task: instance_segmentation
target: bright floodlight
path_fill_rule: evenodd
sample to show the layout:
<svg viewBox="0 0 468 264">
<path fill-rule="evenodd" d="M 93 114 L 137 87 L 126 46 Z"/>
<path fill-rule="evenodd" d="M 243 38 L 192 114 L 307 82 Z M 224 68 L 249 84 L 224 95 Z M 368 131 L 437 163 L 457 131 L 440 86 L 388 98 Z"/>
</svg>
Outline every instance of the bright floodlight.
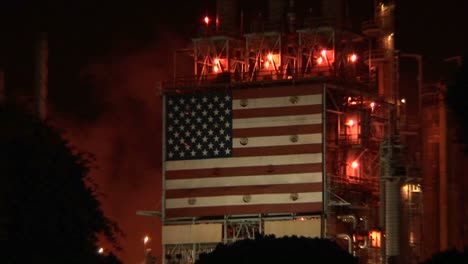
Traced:
<svg viewBox="0 0 468 264">
<path fill-rule="evenodd" d="M 320 64 L 318 65 L 322 64 L 323 60 L 322 57 L 319 57 L 317 60 L 317 64 Z"/>
<path fill-rule="evenodd" d="M 270 52 L 267 56 L 268 60 L 270 60 L 270 62 L 273 58 L 272 52 L 271 54 Z"/>
<path fill-rule="evenodd" d="M 326 50 L 325 49 L 321 51 L 321 55 L 324 57 L 326 57 Z"/>
<path fill-rule="evenodd" d="M 348 120 L 346 123 L 346 125 L 351 126 L 355 125 L 354 124 L 354 120 Z"/>
</svg>

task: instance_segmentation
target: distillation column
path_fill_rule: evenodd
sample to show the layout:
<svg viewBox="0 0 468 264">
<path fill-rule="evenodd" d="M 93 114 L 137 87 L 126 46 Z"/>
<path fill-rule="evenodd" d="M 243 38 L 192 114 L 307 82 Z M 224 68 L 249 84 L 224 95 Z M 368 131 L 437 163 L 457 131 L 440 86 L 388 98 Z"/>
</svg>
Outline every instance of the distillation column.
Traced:
<svg viewBox="0 0 468 264">
<path fill-rule="evenodd" d="M 401 233 L 400 229 L 401 193 L 401 185 L 405 178 L 405 167 L 403 161 L 403 147 L 400 143 L 397 135 L 391 135 L 382 142 L 380 153 L 381 171 L 381 218 L 381 225 L 384 229 L 385 236 L 384 245 L 384 250 L 383 255 L 385 264 L 399 263 L 400 250 L 401 244 L 400 246 Z"/>
</svg>

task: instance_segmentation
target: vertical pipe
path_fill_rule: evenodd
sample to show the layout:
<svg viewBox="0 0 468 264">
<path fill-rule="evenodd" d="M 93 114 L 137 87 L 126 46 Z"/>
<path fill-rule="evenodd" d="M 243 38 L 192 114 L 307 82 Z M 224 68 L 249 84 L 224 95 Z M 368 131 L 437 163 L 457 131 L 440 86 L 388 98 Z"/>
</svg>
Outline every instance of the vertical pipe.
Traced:
<svg viewBox="0 0 468 264">
<path fill-rule="evenodd" d="M 448 234 L 447 225 L 448 221 L 447 216 L 448 213 L 447 208 L 448 207 L 447 200 L 447 120 L 446 111 L 445 96 L 441 92 L 439 103 L 439 127 L 440 131 L 439 138 L 439 201 L 439 232 L 440 241 L 439 246 L 440 246 L 439 250 L 442 251 L 446 250 L 448 246 Z"/>
<path fill-rule="evenodd" d="M 241 10 L 240 15 L 240 36 L 242 37 L 244 33 L 244 14 L 243 10 Z"/>
<path fill-rule="evenodd" d="M 39 33 L 36 41 L 35 68 L 35 98 L 36 110 L 38 117 L 42 120 L 46 119 L 47 115 L 47 100 L 48 92 L 47 94 L 48 74 L 48 38 L 46 33 L 42 32 Z"/>
<path fill-rule="evenodd" d="M 227 217 L 225 214 L 223 224 L 223 243 L 226 244 L 227 244 L 228 240 L 227 235 L 228 222 L 227 221 Z"/>
<path fill-rule="evenodd" d="M 232 34 L 235 32 L 235 28 L 236 24 L 235 19 L 237 11 L 237 0 L 216 0 L 216 25 L 218 33 L 227 34 Z"/>
<path fill-rule="evenodd" d="M 165 116 L 166 112 L 166 108 L 165 95 L 163 90 L 162 83 L 159 83 L 158 86 L 162 100 L 162 119 L 161 117 L 163 131 L 161 137 L 162 143 L 162 147 L 161 149 L 162 153 L 162 157 L 161 174 L 162 178 L 161 185 L 162 183 L 161 194 L 161 222 L 162 230 L 164 230 L 165 220 L 166 216 L 165 207 L 165 177 L 166 163 L 165 165 L 166 157 L 166 145 L 165 141 L 166 135 L 166 118 Z M 161 240 L 163 264 L 165 263 L 165 251 L 166 247 L 164 243 L 163 236 L 163 232 L 161 232 Z"/>
<path fill-rule="evenodd" d="M 269 23 L 268 28 L 269 31 L 281 31 L 281 26 L 286 9 L 286 5 L 285 0 L 269 0 L 268 3 L 268 19 Z"/>
<path fill-rule="evenodd" d="M 422 114 L 422 97 L 423 79 L 423 72 L 422 57 L 423 56 L 419 55 L 416 57 L 418 61 L 418 111 L 420 120 L 421 120 Z"/>
<path fill-rule="evenodd" d="M 288 25 L 288 29 L 289 33 L 295 33 L 296 25 L 296 17 L 294 0 L 290 0 L 289 2 L 289 6 L 287 15 Z"/>
<path fill-rule="evenodd" d="M 327 233 L 327 219 L 329 214 L 328 209 L 329 211 L 328 204 L 328 197 L 329 193 L 328 188 L 326 165 L 326 108 L 326 93 L 327 91 L 326 84 L 323 84 L 322 97 L 322 170 L 322 174 L 323 194 L 322 192 L 323 200 L 323 208 L 322 225 L 322 229 L 321 234 L 322 238 L 326 238 L 328 234 Z"/>
<path fill-rule="evenodd" d="M 161 90 L 162 108 L 162 127 L 163 129 L 161 137 L 162 142 L 161 143 L 162 147 L 161 149 L 162 153 L 161 178 L 161 195 L 162 193 L 161 200 L 161 221 L 164 226 L 166 219 L 166 95 L 165 95 L 163 90 L 164 88 L 160 82 L 159 87 L 160 92 Z"/>
<path fill-rule="evenodd" d="M 385 175 L 381 175 L 381 180 L 380 178 L 379 187 L 380 191 L 379 192 L 379 199 L 380 203 L 379 208 L 379 228 L 384 231 L 385 225 L 385 208 L 386 204 L 385 199 L 386 194 L 385 189 L 385 181 L 382 176 L 384 176 Z M 381 239 L 381 253 L 383 259 L 385 256 L 385 251 L 386 239 Z M 381 174 L 385 170 L 381 169 Z M 386 166 L 382 164 L 381 162 L 381 166 Z"/>
<path fill-rule="evenodd" d="M 194 42 L 194 49 L 193 47 L 194 51 L 194 75 L 197 80 L 198 78 L 198 45 L 197 47 L 198 43 L 199 42 Z"/>
<path fill-rule="evenodd" d="M 176 85 L 177 67 L 176 63 L 177 65 L 177 51 L 174 51 L 173 58 L 173 84 L 174 88 Z"/>
<path fill-rule="evenodd" d="M 385 219 L 385 227 L 386 241 L 385 248 L 387 259 L 395 258 L 399 256 L 400 252 L 399 237 L 400 228 L 399 224 L 400 218 L 400 190 L 399 183 L 398 179 L 387 179 L 385 182 L 385 191 L 386 189 L 385 198 L 385 212 L 386 210 Z"/>
<path fill-rule="evenodd" d="M 259 233 L 262 234 L 263 234 L 263 230 L 262 223 L 263 222 L 262 218 L 262 214 L 259 214 Z"/>
</svg>

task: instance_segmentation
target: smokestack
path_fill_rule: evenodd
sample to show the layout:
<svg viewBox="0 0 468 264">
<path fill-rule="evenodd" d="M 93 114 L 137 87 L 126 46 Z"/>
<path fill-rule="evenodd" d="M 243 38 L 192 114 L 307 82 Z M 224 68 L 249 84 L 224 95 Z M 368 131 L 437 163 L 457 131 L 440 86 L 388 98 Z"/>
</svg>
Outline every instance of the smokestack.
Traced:
<svg viewBox="0 0 468 264">
<path fill-rule="evenodd" d="M 349 4 L 347 0 L 322 0 L 322 16 L 326 21 L 326 23 L 334 26 L 340 28 L 347 26 L 350 23 Z"/>
<path fill-rule="evenodd" d="M 267 29 L 273 31 L 281 31 L 282 28 L 281 28 L 283 20 L 284 15 L 286 11 L 286 1 L 284 0 L 269 0 L 268 5 L 268 25 Z"/>
<path fill-rule="evenodd" d="M 216 19 L 216 28 L 218 33 L 233 34 L 236 30 L 236 22 L 237 4 L 237 0 L 217 0 L 216 5 L 217 10 Z"/>
<path fill-rule="evenodd" d="M 47 99 L 48 67 L 48 43 L 47 34 L 43 32 L 38 34 L 36 42 L 35 59 L 35 106 L 36 112 L 39 118 L 43 121 L 47 116 Z"/>
<path fill-rule="evenodd" d="M 288 23 L 288 30 L 290 33 L 294 33 L 296 30 L 296 16 L 295 9 L 294 0 L 290 0 L 289 2 L 289 6 L 287 15 Z"/>
</svg>

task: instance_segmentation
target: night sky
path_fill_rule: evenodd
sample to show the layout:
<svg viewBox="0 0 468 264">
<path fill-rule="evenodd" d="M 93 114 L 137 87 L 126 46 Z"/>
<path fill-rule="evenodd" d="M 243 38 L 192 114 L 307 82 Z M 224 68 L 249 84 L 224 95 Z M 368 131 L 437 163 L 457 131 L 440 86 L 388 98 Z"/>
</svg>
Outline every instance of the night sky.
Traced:
<svg viewBox="0 0 468 264">
<path fill-rule="evenodd" d="M 149 244 L 160 256 L 159 219 L 134 215 L 136 210 L 160 210 L 160 179 L 161 149 L 160 100 L 156 88 L 156 82 L 171 78 L 172 49 L 185 47 L 196 33 L 204 14 L 213 15 L 215 8 L 214 1 L 184 1 L 174 0 L 165 2 L 153 0 L 121 1 L 2 1 L 0 5 L 1 38 L 0 49 L 0 61 L 5 70 L 7 91 L 20 97 L 31 92 L 33 84 L 33 32 L 39 30 L 50 31 L 49 88 L 51 122 L 65 130 L 66 136 L 76 147 L 96 154 L 97 163 L 92 175 L 103 194 L 101 198 L 106 213 L 120 224 L 128 236 L 120 241 L 125 251 L 120 254 L 125 263 L 136 263 L 143 258 L 143 238 L 146 233 L 155 238 Z M 425 80 L 431 82 L 438 80 L 448 72 L 443 58 L 460 55 L 467 50 L 468 1 L 447 0 L 443 1 L 398 1 L 396 41 L 397 48 L 403 52 L 423 54 L 424 62 Z M 402 66 L 403 89 L 410 89 L 414 82 L 415 66 L 410 63 Z M 360 1 L 361 6 L 353 8 L 355 14 L 363 20 L 369 19 L 371 8 L 363 5 L 372 0 Z M 247 7 L 248 1 L 241 1 L 247 10 L 254 11 L 262 6 L 262 1 L 256 1 L 256 6 Z"/>
</svg>

